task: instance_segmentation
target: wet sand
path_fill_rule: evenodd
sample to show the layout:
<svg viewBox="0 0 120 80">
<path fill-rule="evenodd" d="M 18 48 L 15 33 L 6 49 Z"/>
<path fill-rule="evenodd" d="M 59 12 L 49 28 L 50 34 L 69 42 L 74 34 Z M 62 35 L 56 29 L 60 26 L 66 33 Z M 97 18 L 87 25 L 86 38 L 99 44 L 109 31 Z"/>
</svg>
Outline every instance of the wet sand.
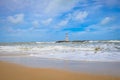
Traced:
<svg viewBox="0 0 120 80">
<path fill-rule="evenodd" d="M 33 57 L 27 56 L 0 56 L 0 61 L 10 62 L 13 63 L 26 66 L 28 67 L 41 68 L 51 68 L 56 69 L 63 70 L 78 72 L 92 74 L 105 75 L 118 76 L 119 78 L 120 74 L 120 62 L 103 62 L 87 61 L 77 61 L 67 60 L 63 60 L 48 58 Z"/>
<path fill-rule="evenodd" d="M 111 76 L 99 75 L 88 74 L 82 73 L 77 73 L 68 71 L 49 68 L 39 68 L 25 67 L 26 66 L 11 63 L 5 62 L 0 61 L 0 80 L 120 80 L 120 77 Z"/>
</svg>

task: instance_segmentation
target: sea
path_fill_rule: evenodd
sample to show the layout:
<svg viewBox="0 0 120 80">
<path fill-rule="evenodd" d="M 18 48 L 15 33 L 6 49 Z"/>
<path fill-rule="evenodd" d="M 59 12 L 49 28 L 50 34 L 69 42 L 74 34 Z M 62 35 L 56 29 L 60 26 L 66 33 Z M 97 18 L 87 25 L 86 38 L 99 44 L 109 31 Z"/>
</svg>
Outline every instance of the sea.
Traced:
<svg viewBox="0 0 120 80">
<path fill-rule="evenodd" d="M 3 56 L 28 56 L 40 58 L 59 59 L 61 60 L 65 60 L 82 61 L 96 61 L 107 62 L 111 61 L 116 62 L 120 62 L 120 40 L 92 40 L 94 41 L 90 40 L 92 41 L 73 42 L 63 42 L 59 43 L 53 42 L 0 42 L 0 57 Z"/>
</svg>

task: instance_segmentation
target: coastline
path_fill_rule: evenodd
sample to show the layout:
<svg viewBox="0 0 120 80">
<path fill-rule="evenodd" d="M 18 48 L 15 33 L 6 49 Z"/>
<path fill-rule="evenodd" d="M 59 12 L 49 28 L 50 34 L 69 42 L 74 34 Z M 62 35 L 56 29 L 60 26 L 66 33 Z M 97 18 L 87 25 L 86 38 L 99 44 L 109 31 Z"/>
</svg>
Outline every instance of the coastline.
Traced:
<svg viewBox="0 0 120 80">
<path fill-rule="evenodd" d="M 28 67 L 21 65 L 11 63 L 0 61 L 0 80 L 120 80 L 120 77 L 111 76 L 99 75 L 88 74 L 86 73 L 87 74 L 80 72 L 82 73 L 77 73 L 69 71 L 55 69 L 47 68 L 36 68 Z"/>
<path fill-rule="evenodd" d="M 103 62 L 87 61 L 76 61 L 68 60 L 64 60 L 49 58 L 31 57 L 33 56 L 0 56 L 0 61 L 6 62 L 10 63 L 8 62 L 12 63 L 25 66 L 27 67 L 40 68 L 48 68 L 61 70 L 65 70 L 74 72 L 78 73 L 81 72 L 79 73 L 95 74 L 99 75 L 114 76 L 119 77 L 120 75 L 120 71 L 119 66 L 120 68 L 120 62 Z"/>
</svg>

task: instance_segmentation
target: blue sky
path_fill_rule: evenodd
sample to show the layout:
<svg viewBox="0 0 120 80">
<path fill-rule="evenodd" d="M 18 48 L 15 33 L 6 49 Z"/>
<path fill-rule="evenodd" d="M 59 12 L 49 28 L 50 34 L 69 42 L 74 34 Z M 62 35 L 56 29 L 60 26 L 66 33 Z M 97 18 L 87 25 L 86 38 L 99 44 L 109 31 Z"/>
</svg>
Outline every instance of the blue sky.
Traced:
<svg viewBox="0 0 120 80">
<path fill-rule="evenodd" d="M 5 42 L 32 41 L 50 41 L 63 40 L 66 32 L 70 34 L 69 35 L 70 40 L 116 40 L 120 39 L 120 12 L 120 0 L 0 0 L 0 42 Z"/>
</svg>

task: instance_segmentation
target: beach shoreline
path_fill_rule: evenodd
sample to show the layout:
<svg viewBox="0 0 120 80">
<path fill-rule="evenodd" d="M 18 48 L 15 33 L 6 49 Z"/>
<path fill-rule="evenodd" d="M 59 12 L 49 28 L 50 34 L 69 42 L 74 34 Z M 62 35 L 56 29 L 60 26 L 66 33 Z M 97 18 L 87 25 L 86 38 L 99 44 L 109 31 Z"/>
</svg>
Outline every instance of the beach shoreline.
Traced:
<svg viewBox="0 0 120 80">
<path fill-rule="evenodd" d="M 79 73 L 79 72 L 91 74 L 105 75 L 108 76 L 115 76 L 119 77 L 120 76 L 120 72 L 119 68 L 120 66 L 120 62 L 104 62 L 88 61 L 80 61 L 64 60 L 57 59 L 47 58 L 33 57 L 31 56 L 0 56 L 0 61 L 11 63 L 12 63 L 25 66 L 27 67 L 40 68 L 47 68 L 54 69 L 65 70 L 74 72 Z"/>
<path fill-rule="evenodd" d="M 37 68 L 27 67 L 22 65 L 14 64 L 16 63 L 6 62 L 0 61 L 0 80 L 120 80 L 120 77 L 113 76 L 97 75 L 89 74 L 85 73 L 87 74 L 80 72 L 82 73 L 77 73 L 69 71 L 62 70 L 50 68 Z"/>
</svg>

